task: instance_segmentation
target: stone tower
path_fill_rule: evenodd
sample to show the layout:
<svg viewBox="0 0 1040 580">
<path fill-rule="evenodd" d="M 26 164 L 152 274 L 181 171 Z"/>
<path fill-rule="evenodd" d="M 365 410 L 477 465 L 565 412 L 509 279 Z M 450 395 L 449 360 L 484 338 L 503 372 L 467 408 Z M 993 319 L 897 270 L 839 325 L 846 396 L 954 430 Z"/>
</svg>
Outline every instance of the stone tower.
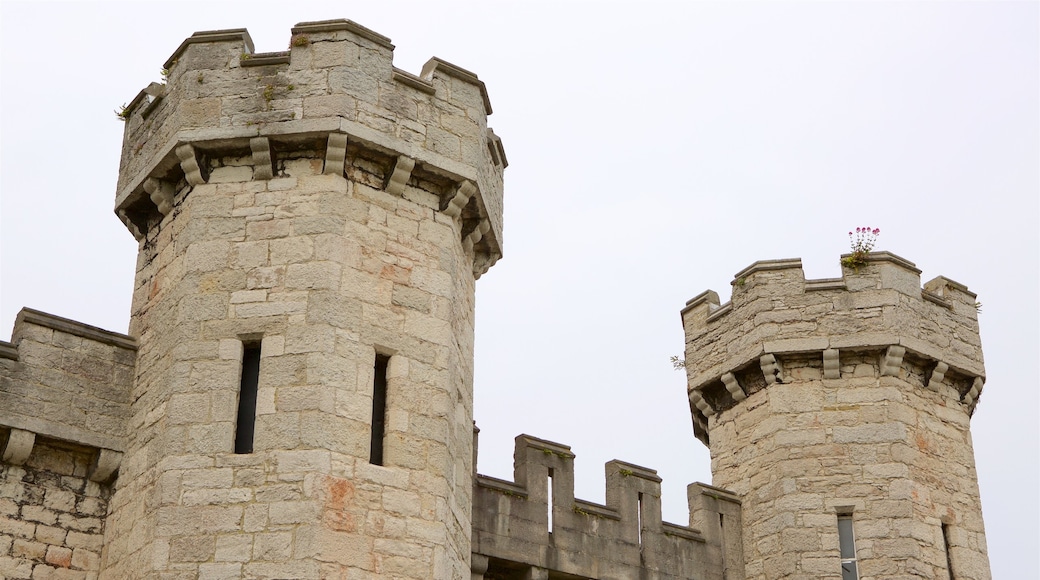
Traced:
<svg viewBox="0 0 1040 580">
<path fill-rule="evenodd" d="M 731 301 L 721 305 L 717 294 L 709 290 L 689 301 L 682 314 L 686 337 L 688 392 L 696 435 L 711 449 L 713 484 L 733 491 L 742 501 L 744 563 L 747 578 L 923 578 L 988 580 L 990 575 L 969 424 L 985 377 L 974 293 L 943 276 L 920 286 L 920 271 L 912 263 L 886 252 L 869 254 L 858 268 L 845 268 L 842 279 L 806 280 L 799 260 L 758 261 L 735 276 Z"/>
<path fill-rule="evenodd" d="M 503 147 L 486 123 L 491 108 L 484 85 L 474 74 L 434 57 L 417 76 L 393 67 L 391 40 L 347 20 L 299 23 L 285 52 L 255 53 L 246 30 L 200 31 L 183 42 L 164 66 L 165 83 L 148 86 L 122 113 L 126 123 L 115 211 L 140 242 L 130 332 L 139 345 L 124 454 L 106 525 L 101 578 L 320 577 L 468 578 L 471 536 L 474 283 L 501 255 Z"/>
</svg>

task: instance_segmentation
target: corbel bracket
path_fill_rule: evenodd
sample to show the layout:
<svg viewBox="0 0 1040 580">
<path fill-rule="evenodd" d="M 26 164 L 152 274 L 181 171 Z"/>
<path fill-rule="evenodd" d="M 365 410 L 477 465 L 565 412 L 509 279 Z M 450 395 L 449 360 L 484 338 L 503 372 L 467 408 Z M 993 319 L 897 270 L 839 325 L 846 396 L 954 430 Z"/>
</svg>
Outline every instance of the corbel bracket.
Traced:
<svg viewBox="0 0 1040 580">
<path fill-rule="evenodd" d="M 158 210 L 164 217 L 172 211 L 175 193 L 173 185 L 168 182 L 150 177 L 143 182 L 143 187 Z"/>
<path fill-rule="evenodd" d="M 252 153 L 253 165 L 253 180 L 269 180 L 273 178 L 273 163 L 269 139 L 266 137 L 253 137 L 249 142 Z"/>
<path fill-rule="evenodd" d="M 194 147 L 190 144 L 182 144 L 176 148 L 175 152 L 180 162 L 181 168 L 185 175 L 185 179 L 189 185 L 194 186 L 205 184 L 206 180 L 202 174 L 202 170 L 198 162 Z"/>
<path fill-rule="evenodd" d="M 346 158 L 347 136 L 345 133 L 330 133 L 328 137 L 323 173 L 327 175 L 343 175 Z"/>
<path fill-rule="evenodd" d="M 394 167 L 389 176 L 385 187 L 385 191 L 393 195 L 400 195 L 404 193 L 405 187 L 415 166 L 415 160 L 403 155 L 399 155 L 395 162 Z"/>
</svg>

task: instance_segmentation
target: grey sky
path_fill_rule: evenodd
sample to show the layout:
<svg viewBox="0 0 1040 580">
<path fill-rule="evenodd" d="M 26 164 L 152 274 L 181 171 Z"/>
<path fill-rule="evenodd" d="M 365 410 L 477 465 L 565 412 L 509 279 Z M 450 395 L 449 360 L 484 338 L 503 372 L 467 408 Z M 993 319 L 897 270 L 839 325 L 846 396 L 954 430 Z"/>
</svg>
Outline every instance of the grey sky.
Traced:
<svg viewBox="0 0 1040 580">
<path fill-rule="evenodd" d="M 395 66 L 416 73 L 433 54 L 475 72 L 486 82 L 495 112 L 489 122 L 503 139 L 511 166 L 506 171 L 505 258 L 478 282 L 476 391 L 481 473 L 511 478 L 512 438 L 521 432 L 571 445 L 577 455 L 577 496 L 603 501 L 603 462 L 616 458 L 658 469 L 664 480 L 665 519 L 685 523 L 685 484 L 710 480 L 708 453 L 693 436 L 682 375 L 667 362 L 684 348 L 678 311 L 687 299 L 711 287 L 727 298 L 732 274 L 756 260 L 801 256 L 809 277 L 837 277 L 849 229 L 868 224 L 882 229 L 878 247 L 916 262 L 926 280 L 941 274 L 966 284 L 979 295 L 988 380 L 972 425 L 992 565 L 995 578 L 1037 578 L 1038 514 L 1038 275 L 1040 171 L 1040 69 L 1037 3 L 848 3 L 396 3 L 4 3 L 0 8 L 0 337 L 7 338 L 19 307 L 29 306 L 117 331 L 127 328 L 136 243 L 111 211 L 123 128 L 112 112 L 158 76 L 160 67 L 182 40 L 196 30 L 248 27 L 258 51 L 285 50 L 293 23 L 347 17 L 395 40 Z"/>
</svg>

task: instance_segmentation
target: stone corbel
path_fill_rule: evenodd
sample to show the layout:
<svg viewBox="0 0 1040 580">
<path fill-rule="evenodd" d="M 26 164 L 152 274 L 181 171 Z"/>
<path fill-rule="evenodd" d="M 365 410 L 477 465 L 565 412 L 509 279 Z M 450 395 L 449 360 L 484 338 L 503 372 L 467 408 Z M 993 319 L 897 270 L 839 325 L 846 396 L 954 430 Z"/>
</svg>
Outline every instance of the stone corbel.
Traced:
<svg viewBox="0 0 1040 580">
<path fill-rule="evenodd" d="M 972 408 L 977 401 L 977 398 L 983 386 L 984 380 L 980 377 L 976 377 L 973 382 L 972 386 L 962 399 L 962 402 Z"/>
<path fill-rule="evenodd" d="M 172 211 L 175 193 L 173 185 L 168 182 L 150 177 L 143 182 L 143 187 L 158 210 L 164 217 Z"/>
<path fill-rule="evenodd" d="M 949 368 L 948 364 L 940 361 L 932 371 L 928 379 L 927 387 L 932 390 L 938 392 L 946 374 Z"/>
<path fill-rule="evenodd" d="M 116 211 L 117 216 L 120 220 L 127 228 L 137 241 L 143 240 L 145 236 L 135 224 L 129 218 L 124 210 L 121 209 Z"/>
<path fill-rule="evenodd" d="M 748 397 L 741 387 L 733 373 L 726 373 L 721 376 L 721 379 L 727 390 L 735 402 L 740 402 Z"/>
<path fill-rule="evenodd" d="M 471 580 L 483 580 L 489 566 L 489 557 L 479 554 L 473 553 L 471 556 Z"/>
<path fill-rule="evenodd" d="M 480 254 L 474 257 L 473 269 L 474 279 L 479 279 L 484 274 L 497 262 L 500 257 L 498 254 Z"/>
<path fill-rule="evenodd" d="M 455 194 L 449 202 L 447 206 L 444 210 L 444 213 L 453 218 L 457 218 L 461 215 L 462 211 L 468 203 L 470 198 L 476 193 L 476 186 L 471 182 L 467 180 L 459 184 Z"/>
<path fill-rule="evenodd" d="M 346 158 L 347 136 L 345 133 L 330 133 L 328 137 L 326 154 L 324 163 L 323 174 L 330 175 L 343 175 Z"/>
<path fill-rule="evenodd" d="M 35 433 L 19 429 L 11 428 L 8 439 L 0 454 L 4 462 L 15 465 L 21 465 L 25 463 L 32 451 L 35 441 Z"/>
<path fill-rule="evenodd" d="M 273 164 L 269 139 L 266 137 L 255 137 L 250 139 L 250 148 L 252 152 L 253 168 L 253 180 L 269 180 L 273 178 Z"/>
<path fill-rule="evenodd" d="M 827 349 L 823 351 L 823 377 L 826 379 L 836 379 L 840 378 L 840 370 L 839 353 L 838 349 Z"/>
<path fill-rule="evenodd" d="M 777 383 L 783 383 L 780 365 L 773 354 L 767 354 L 760 357 L 760 366 L 767 386 Z"/>
<path fill-rule="evenodd" d="M 109 481 L 118 469 L 123 456 L 122 452 L 101 448 L 95 461 L 88 474 L 88 479 L 98 483 L 103 483 Z"/>
<path fill-rule="evenodd" d="M 479 242 L 490 229 L 490 223 L 486 219 L 481 219 L 476 226 L 463 240 L 463 249 L 468 252 L 472 251 L 475 244 Z"/>
<path fill-rule="evenodd" d="M 880 376 L 899 376 L 903 357 L 905 353 L 905 347 L 893 345 L 888 347 L 880 362 Z"/>
<path fill-rule="evenodd" d="M 198 162 L 194 148 L 191 144 L 182 144 L 176 148 L 176 154 L 180 161 L 181 168 L 185 175 L 185 179 L 189 185 L 195 186 L 207 183 L 202 174 L 201 168 Z"/>
<path fill-rule="evenodd" d="M 389 176 L 385 187 L 385 191 L 393 195 L 402 195 L 415 164 L 415 160 L 403 155 L 397 157 L 392 171 Z"/>
<path fill-rule="evenodd" d="M 705 401 L 700 391 L 695 389 L 689 392 L 689 399 L 693 405 L 703 413 L 705 417 L 709 417 L 715 413 L 714 409 Z"/>
</svg>

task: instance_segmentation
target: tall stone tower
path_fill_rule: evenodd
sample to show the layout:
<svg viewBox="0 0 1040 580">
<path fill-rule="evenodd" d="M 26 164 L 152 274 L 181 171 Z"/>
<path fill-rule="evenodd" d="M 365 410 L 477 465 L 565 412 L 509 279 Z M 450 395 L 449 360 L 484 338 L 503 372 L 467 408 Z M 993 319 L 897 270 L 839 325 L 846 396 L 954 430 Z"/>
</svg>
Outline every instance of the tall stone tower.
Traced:
<svg viewBox="0 0 1040 580">
<path fill-rule="evenodd" d="M 941 276 L 920 287 L 920 271 L 911 263 L 890 253 L 873 253 L 856 269 L 846 268 L 842 279 L 806 280 L 799 260 L 758 261 L 735 276 L 732 300 L 722 305 L 712 290 L 691 299 L 683 311 L 689 393 L 695 433 L 711 450 L 714 485 L 733 491 L 742 501 L 744 565 L 748 579 L 805 578 L 877 579 L 888 578 L 989 579 L 990 575 L 969 424 L 985 377 L 974 293 Z"/>
<path fill-rule="evenodd" d="M 246 30 L 199 32 L 184 41 L 165 65 L 165 84 L 149 86 L 122 112 L 126 125 L 115 211 L 140 242 L 130 333 L 139 344 L 125 452 L 111 503 L 100 570 L 102 578 L 468 578 L 471 536 L 474 281 L 501 256 L 503 147 L 486 122 L 491 109 L 485 87 L 474 74 L 434 57 L 417 76 L 393 67 L 391 40 L 347 20 L 299 23 L 285 52 L 255 53 Z"/>
</svg>

